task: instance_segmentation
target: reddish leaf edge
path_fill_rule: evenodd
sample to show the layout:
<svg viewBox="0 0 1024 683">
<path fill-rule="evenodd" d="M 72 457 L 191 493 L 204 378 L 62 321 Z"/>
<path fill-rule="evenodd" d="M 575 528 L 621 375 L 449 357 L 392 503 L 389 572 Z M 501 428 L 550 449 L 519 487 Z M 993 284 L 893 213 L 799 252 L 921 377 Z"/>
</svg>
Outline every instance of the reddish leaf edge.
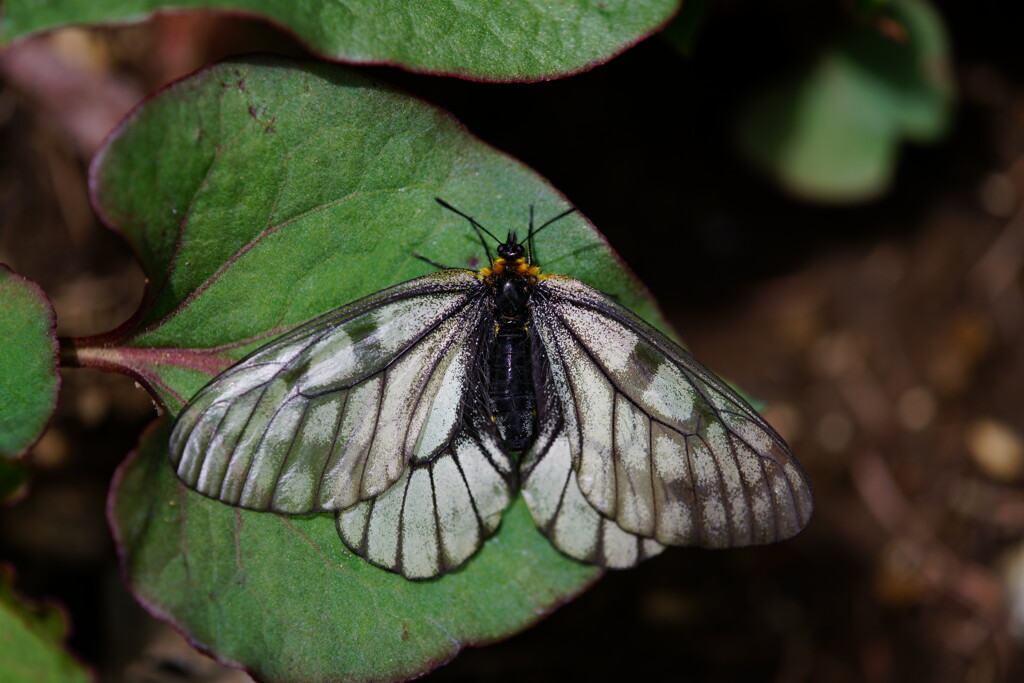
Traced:
<svg viewBox="0 0 1024 683">
<path fill-rule="evenodd" d="M 59 24 L 16 36 L 7 44 L 11 45 L 34 36 L 45 35 L 61 29 L 76 26 L 111 28 L 139 25 L 164 15 L 169 16 L 204 13 L 230 18 L 237 18 L 256 21 L 269 26 L 288 36 L 312 55 L 316 60 L 345 65 L 360 66 L 381 66 L 395 68 L 412 74 L 453 78 L 472 82 L 522 84 L 547 82 L 586 73 L 611 61 L 650 37 L 661 32 L 681 11 L 683 0 L 679 0 L 675 8 L 664 21 L 648 30 L 637 34 L 633 40 L 624 42 L 606 56 L 586 63 L 575 69 L 556 71 L 536 76 L 508 77 L 486 77 L 465 71 L 422 68 L 391 60 L 368 57 L 355 57 L 339 58 L 324 53 L 315 48 L 304 38 L 288 26 L 258 13 L 235 9 L 160 8 L 128 19 L 81 24 L 73 23 Z"/>
<path fill-rule="evenodd" d="M 52 304 L 42 287 L 30 279 L 19 274 L 4 263 L 0 263 L 0 270 L 5 271 L 8 275 L 24 284 L 44 306 L 46 310 L 51 350 L 50 356 L 53 373 L 56 378 L 55 386 L 49 401 L 49 413 L 45 422 L 32 442 L 28 444 L 18 453 L 7 456 L 0 455 L 3 459 L 13 462 L 18 462 L 24 459 L 25 454 L 36 445 L 49 428 L 55 414 L 62 387 L 60 346 L 56 333 L 56 315 Z"/>
<path fill-rule="evenodd" d="M 289 679 L 271 679 L 264 677 L 258 669 L 218 654 L 214 647 L 192 637 L 185 626 L 155 603 L 138 592 L 130 577 L 123 538 L 116 519 L 116 498 L 126 471 L 139 459 L 144 441 L 154 437 L 153 433 L 162 428 L 162 421 L 168 418 L 163 416 L 152 420 L 143 430 L 136 445 L 115 469 L 108 491 L 105 509 L 106 519 L 113 538 L 119 573 L 124 585 L 134 600 L 151 616 L 166 624 L 176 631 L 195 649 L 222 665 L 245 672 L 258 681 L 273 680 L 277 683 L 284 683 Z M 534 617 L 515 630 L 496 638 L 478 640 L 450 638 L 454 648 L 448 655 L 426 660 L 418 671 L 403 674 L 395 681 L 408 681 L 420 678 L 451 662 L 465 649 L 484 647 L 505 641 L 539 624 L 567 604 L 577 599 L 592 589 L 608 571 L 601 568 L 590 580 L 545 608 L 534 611 Z M 178 481 L 179 495 L 189 494 L 188 488 Z M 287 515 L 268 512 L 263 514 L 273 514 L 286 519 Z M 236 514 L 243 511 L 236 509 Z"/>
</svg>

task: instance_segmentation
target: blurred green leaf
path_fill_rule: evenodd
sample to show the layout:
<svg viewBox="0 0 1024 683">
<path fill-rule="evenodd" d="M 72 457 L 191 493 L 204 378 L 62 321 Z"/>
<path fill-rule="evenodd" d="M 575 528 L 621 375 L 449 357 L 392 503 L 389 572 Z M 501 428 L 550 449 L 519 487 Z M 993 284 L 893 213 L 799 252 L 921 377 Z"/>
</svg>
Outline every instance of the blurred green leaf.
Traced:
<svg viewBox="0 0 1024 683">
<path fill-rule="evenodd" d="M 705 22 L 711 2 L 707 0 L 685 0 L 678 14 L 665 28 L 661 35 L 681 53 L 685 56 L 691 55 L 694 49 L 698 35 Z"/>
<path fill-rule="evenodd" d="M 149 288 L 132 323 L 108 335 L 76 341 L 80 362 L 127 370 L 144 381 L 173 414 L 213 374 L 279 332 L 364 295 L 432 270 L 412 255 L 417 252 L 452 266 L 479 267 L 484 256 L 477 238 L 463 220 L 438 206 L 433 198 L 442 197 L 496 231 L 525 227 L 530 203 L 541 217 L 563 211 L 568 202 L 535 173 L 476 139 L 443 111 L 340 67 L 261 59 L 218 65 L 163 90 L 128 119 L 97 158 L 92 174 L 96 206 L 136 249 L 149 279 Z M 500 531 L 464 569 L 429 582 L 411 582 L 351 556 L 337 537 L 332 516 L 287 517 L 232 508 L 184 489 L 168 465 L 165 423 L 144 438 L 138 456 L 126 465 L 113 492 L 112 518 L 132 588 L 142 601 L 221 658 L 243 664 L 265 679 L 387 679 L 411 676 L 449 660 L 463 646 L 490 642 L 520 630 L 585 588 L 600 571 L 562 557 L 535 528 L 521 500 L 508 509 Z M 537 246 L 546 269 L 584 279 L 663 327 L 653 303 L 592 226 L 576 214 L 546 231 Z"/>
<path fill-rule="evenodd" d="M 55 408 L 59 387 L 59 379 L 57 358 L 58 350 L 53 309 L 41 289 L 34 283 L 16 274 L 0 263 L 0 458 L 13 458 L 23 453 L 40 437 Z"/>
<path fill-rule="evenodd" d="M 87 681 L 91 678 L 87 671 L 61 648 L 67 629 L 63 614 L 54 607 L 32 607 L 21 600 L 13 591 L 13 572 L 0 565 L 0 654 L 0 681 L 15 683 L 23 681 L 37 683 Z"/>
<path fill-rule="evenodd" d="M 497 81 L 541 80 L 572 74 L 605 62 L 650 34 L 671 18 L 680 0 L 583 0 L 575 2 L 552 2 L 545 0 L 508 0 L 501 2 L 468 3 L 452 0 L 410 3 L 399 0 L 349 0 L 343 3 L 324 0 L 104 0 L 7 0 L 0 37 L 4 42 L 35 32 L 64 25 L 137 21 L 158 10 L 204 9 L 250 13 L 281 25 L 323 57 L 356 63 L 393 64 L 415 71 Z"/>
<path fill-rule="evenodd" d="M 800 76 L 770 87 L 751 101 L 738 122 L 739 145 L 751 161 L 773 177 L 789 192 L 810 200 L 826 202 L 856 202 L 874 198 L 885 192 L 892 180 L 901 143 L 906 140 L 923 143 L 937 140 L 948 129 L 953 95 L 947 40 L 942 22 L 931 6 L 922 0 L 895 0 L 885 4 L 887 12 L 854 32 L 846 41 L 821 55 L 812 68 Z"/>
<path fill-rule="evenodd" d="M 23 463 L 2 459 L 0 459 L 0 504 L 6 503 L 10 504 L 15 496 L 20 497 L 19 492 L 22 492 L 29 478 L 29 472 Z"/>
</svg>

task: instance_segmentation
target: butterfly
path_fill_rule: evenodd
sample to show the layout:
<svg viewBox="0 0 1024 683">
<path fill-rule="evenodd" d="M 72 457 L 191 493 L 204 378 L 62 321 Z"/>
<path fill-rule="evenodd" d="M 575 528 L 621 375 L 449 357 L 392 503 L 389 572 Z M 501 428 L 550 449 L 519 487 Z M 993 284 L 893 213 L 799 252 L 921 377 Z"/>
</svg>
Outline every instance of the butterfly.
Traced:
<svg viewBox="0 0 1024 683">
<path fill-rule="evenodd" d="M 780 435 L 736 392 L 673 341 L 607 295 L 572 277 L 542 272 L 533 259 L 534 237 L 572 209 L 533 228 L 533 208 L 525 241 L 512 231 L 501 241 L 477 221 L 438 198 L 440 204 L 471 222 L 490 263 L 479 270 L 448 268 L 387 288 L 300 325 L 246 356 L 203 387 L 180 413 L 169 440 L 170 460 L 182 483 L 203 495 L 242 508 L 286 514 L 335 513 L 337 532 L 348 548 L 371 563 L 411 579 L 429 579 L 462 567 L 497 529 L 504 509 L 521 492 L 539 529 L 564 555 L 608 568 L 628 568 L 674 544 L 717 548 L 769 543 L 791 537 L 807 525 L 813 505 L 808 477 Z M 485 234 L 498 245 L 492 256 Z"/>
</svg>

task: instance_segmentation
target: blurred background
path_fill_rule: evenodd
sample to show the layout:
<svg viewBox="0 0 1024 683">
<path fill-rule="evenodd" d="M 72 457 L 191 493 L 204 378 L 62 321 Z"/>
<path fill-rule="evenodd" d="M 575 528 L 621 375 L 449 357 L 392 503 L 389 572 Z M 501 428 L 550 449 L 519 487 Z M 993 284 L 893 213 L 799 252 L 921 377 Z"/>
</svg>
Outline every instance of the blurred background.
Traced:
<svg viewBox="0 0 1024 683">
<path fill-rule="evenodd" d="M 365 70 L 449 110 L 477 136 L 534 167 L 595 223 L 657 297 L 678 332 L 701 361 L 764 402 L 768 418 L 789 440 L 814 482 L 817 506 L 811 525 L 797 539 L 770 547 L 731 551 L 671 550 L 632 571 L 614 573 L 531 629 L 495 646 L 469 649 L 430 676 L 437 680 L 546 680 L 871 681 L 1012 681 L 1024 678 L 1024 280 L 1024 51 L 999 2 L 934 3 L 932 11 L 895 19 L 864 8 L 878 3 L 721 0 L 607 63 L 579 76 L 535 84 L 486 84 L 372 67 Z M 224 56 L 255 51 L 308 55 L 290 36 L 256 20 L 190 11 L 126 27 L 59 30 L 0 51 L 0 260 L 41 285 L 54 302 L 61 336 L 103 333 L 129 318 L 140 298 L 145 278 L 124 243 L 94 217 L 87 191 L 86 166 L 107 133 L 150 91 Z M 69 649 L 104 681 L 238 681 L 248 677 L 197 654 L 175 631 L 147 616 L 122 587 L 103 508 L 110 477 L 156 409 L 131 379 L 89 370 L 68 370 L 55 420 L 30 455 L 32 483 L 0 509 L 0 561 L 14 565 L 21 594 L 62 604 L 70 621 Z"/>
</svg>

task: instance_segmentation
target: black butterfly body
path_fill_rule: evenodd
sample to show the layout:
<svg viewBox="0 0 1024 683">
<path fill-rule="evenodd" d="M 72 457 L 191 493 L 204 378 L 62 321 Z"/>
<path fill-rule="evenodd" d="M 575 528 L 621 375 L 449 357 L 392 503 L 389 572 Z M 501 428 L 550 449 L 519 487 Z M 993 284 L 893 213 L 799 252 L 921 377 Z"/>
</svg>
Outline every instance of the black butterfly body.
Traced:
<svg viewBox="0 0 1024 683">
<path fill-rule="evenodd" d="M 431 578 L 460 567 L 481 547 L 517 491 L 523 495 L 541 531 L 567 556 L 608 567 L 627 567 L 661 551 L 665 545 L 738 546 L 771 542 L 792 536 L 806 526 L 813 504 L 807 477 L 780 436 L 740 396 L 667 337 L 604 294 L 573 278 L 542 273 L 512 232 L 488 267 L 479 270 L 447 269 L 388 288 L 297 327 L 253 353 L 212 380 L 183 410 L 170 438 L 171 461 L 183 483 L 202 494 L 243 508 L 293 514 L 336 512 L 338 534 L 354 553 L 409 578 Z"/>
<path fill-rule="evenodd" d="M 530 295 L 535 287 L 539 269 L 526 263 L 521 245 L 511 233 L 506 242 L 499 246 L 499 258 L 483 273 L 482 280 L 490 291 L 492 314 L 494 318 L 494 331 L 488 354 L 489 361 L 488 392 L 492 414 L 499 434 L 506 447 L 514 451 L 521 451 L 529 445 L 535 432 L 537 403 L 534 392 L 537 383 L 532 351 L 533 343 L 530 334 Z"/>
</svg>

